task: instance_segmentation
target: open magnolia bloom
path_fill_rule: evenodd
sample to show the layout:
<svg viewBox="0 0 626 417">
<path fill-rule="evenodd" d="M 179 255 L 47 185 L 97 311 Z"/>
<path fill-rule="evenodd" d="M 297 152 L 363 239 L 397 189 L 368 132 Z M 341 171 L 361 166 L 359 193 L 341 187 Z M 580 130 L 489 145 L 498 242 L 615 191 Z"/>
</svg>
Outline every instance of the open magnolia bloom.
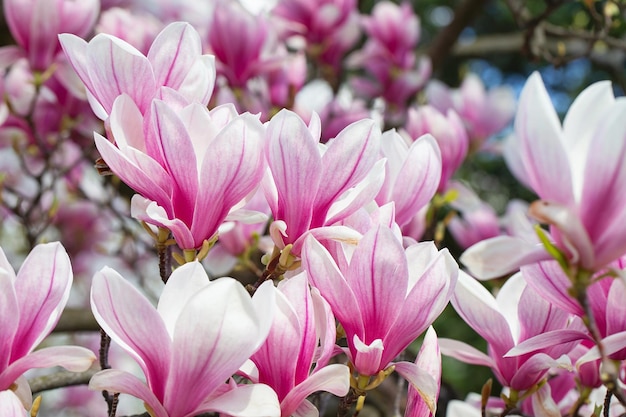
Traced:
<svg viewBox="0 0 626 417">
<path fill-rule="evenodd" d="M 0 248 L 0 332 L 3 338 L 0 344 L 0 391 L 13 390 L 26 408 L 30 408 L 31 400 L 30 389 L 26 380 L 20 377 L 29 369 L 62 366 L 69 370 L 78 372 L 87 370 L 96 359 L 94 353 L 85 348 L 74 346 L 53 346 L 33 351 L 52 330 L 57 323 L 68 298 L 73 278 L 69 257 L 60 242 L 37 245 L 25 260 L 16 276 L 3 251 Z M 5 408 L 3 402 L 0 408 Z"/>
<path fill-rule="evenodd" d="M 91 380 L 90 385 L 92 389 L 126 393 L 142 399 L 153 417 L 189 417 L 208 412 L 217 412 L 232 416 L 280 416 L 280 408 L 276 394 L 271 388 L 262 384 L 237 385 L 233 381 L 225 383 L 263 343 L 269 332 L 274 315 L 274 289 L 271 282 L 261 285 L 252 299 L 240 283 L 231 278 L 221 278 L 211 282 L 199 262 L 190 262 L 175 270 L 167 282 L 156 308 L 137 290 L 112 269 L 105 268 L 94 276 L 91 295 L 92 310 L 97 321 L 107 334 L 136 360 L 146 376 L 146 383 L 126 372 L 112 369 L 99 372 Z"/>
<path fill-rule="evenodd" d="M 210 111 L 200 103 L 178 105 L 156 99 L 152 101 L 150 111 L 144 118 L 130 96 L 122 95 L 115 100 L 110 118 L 110 130 L 115 144 L 96 133 L 95 138 L 97 148 L 110 169 L 144 198 L 133 199 L 132 215 L 148 223 L 169 229 L 182 249 L 196 249 L 202 246 L 204 241 L 213 238 L 231 210 L 259 185 L 265 168 L 263 155 L 264 129 L 257 117 L 247 113 L 240 115 L 229 105 L 220 106 Z"/>
<path fill-rule="evenodd" d="M 516 134 L 508 144 L 507 161 L 517 178 L 536 192 L 541 200 L 531 204 L 530 213 L 539 220 L 550 225 L 551 237 L 570 265 L 589 272 L 594 272 L 603 268 L 626 252 L 626 195 L 623 191 L 626 187 L 626 123 L 626 98 L 615 98 L 609 82 L 598 82 L 585 89 L 574 101 L 561 125 L 539 74 L 534 72 L 527 82 L 521 94 L 515 125 Z M 550 258 L 540 245 L 527 243 L 518 239 L 498 237 L 475 245 L 463 255 L 462 260 L 478 278 L 489 278 L 502 275 L 522 265 Z"/>
<path fill-rule="evenodd" d="M 283 109 L 271 119 L 267 126 L 266 154 L 269 170 L 263 181 L 264 190 L 275 221 L 271 229 L 271 235 L 276 245 L 281 249 L 288 244 L 294 244 L 294 252 L 298 255 L 306 233 L 316 229 L 326 229 L 327 238 L 354 239 L 361 235 L 345 227 L 326 228 L 339 222 L 373 200 L 380 189 L 384 176 L 384 161 L 379 157 L 381 133 L 375 122 L 367 119 L 356 122 L 343 129 L 337 136 L 326 144 L 319 144 L 321 130 L 320 119 L 314 114 L 308 127 L 297 114 Z"/>
<path fill-rule="evenodd" d="M 339 253 L 336 260 L 313 236 L 307 237 L 303 249 L 303 269 L 308 273 L 312 284 L 330 304 L 337 319 L 345 332 L 348 346 L 345 351 L 360 380 L 390 372 L 394 369 L 404 377 L 416 388 L 431 412 L 435 412 L 437 392 L 440 381 L 432 377 L 429 369 L 422 369 L 418 364 L 406 362 L 391 362 L 430 325 L 446 306 L 453 292 L 459 267 L 446 249 L 438 251 L 432 242 L 414 244 L 405 250 L 399 240 L 388 227 L 380 225 L 365 233 L 350 258 L 348 253 Z"/>
<path fill-rule="evenodd" d="M 540 386 L 551 368 L 571 368 L 570 358 L 566 356 L 582 338 L 587 338 L 579 321 L 573 320 L 569 314 L 540 298 L 525 282 L 521 273 L 510 278 L 500 290 L 495 298 L 491 294 L 482 284 L 461 271 L 451 302 L 458 313 L 471 327 L 488 342 L 488 355 L 462 342 L 450 339 L 439 339 L 442 353 L 467 363 L 490 367 L 501 384 L 510 389 L 507 405 L 516 406 L 518 402 L 534 392 L 533 389 Z M 533 347 L 529 345 L 537 338 L 545 335 L 552 337 L 552 343 L 547 343 L 542 347 Z M 525 342 L 528 349 L 522 353 L 516 350 Z M 537 398 L 533 400 L 549 401 L 551 396 Z"/>
<path fill-rule="evenodd" d="M 215 64 L 213 55 L 202 55 L 201 37 L 189 23 L 176 22 L 167 26 L 156 38 L 146 56 L 125 41 L 107 34 L 98 34 L 88 43 L 75 35 L 63 34 L 59 36 L 59 40 L 72 66 L 86 87 L 88 99 L 95 114 L 104 121 L 112 111 L 114 100 L 122 94 L 128 94 L 142 113 L 147 112 L 153 99 L 163 94 L 163 90 L 173 90 L 182 96 L 187 102 L 199 102 L 206 105 L 212 93 L 215 79 Z"/>
</svg>

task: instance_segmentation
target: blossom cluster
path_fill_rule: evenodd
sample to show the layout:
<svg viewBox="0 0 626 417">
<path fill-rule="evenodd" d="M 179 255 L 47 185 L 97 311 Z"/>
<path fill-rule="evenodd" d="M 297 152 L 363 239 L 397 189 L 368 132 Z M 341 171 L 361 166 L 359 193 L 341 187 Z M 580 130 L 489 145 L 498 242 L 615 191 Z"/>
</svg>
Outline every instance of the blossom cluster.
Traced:
<svg viewBox="0 0 626 417">
<path fill-rule="evenodd" d="M 512 134 L 502 152 L 513 174 L 540 198 L 534 202 L 511 201 L 504 219 L 453 175 L 470 154 L 482 151 L 485 141 L 510 123 L 516 108 L 511 90 L 501 87 L 487 92 L 477 76 L 469 75 L 457 90 L 431 80 L 430 61 L 416 54 L 421 26 L 409 3 L 378 2 L 368 17 L 360 14 L 355 0 L 279 0 L 264 10 L 254 10 L 236 0 L 218 0 L 205 7 L 192 2 L 4 0 L 4 12 L 16 45 L 0 48 L 0 124 L 2 228 L 25 238 L 0 251 L 0 321 L 4 338 L 0 351 L 0 416 L 142 413 L 155 417 L 189 417 L 213 413 L 229 416 L 315 416 L 328 412 L 328 397 L 339 396 L 338 416 L 361 411 L 369 393 L 395 378 L 406 380 L 404 416 L 434 417 L 442 381 L 441 354 L 490 369 L 504 389 L 499 396 L 487 381 L 480 397 L 449 403 L 447 416 L 522 415 L 541 417 L 588 415 L 603 406 L 605 416 L 625 413 L 626 395 L 622 386 L 626 356 L 624 207 L 626 100 L 615 97 L 608 81 L 591 85 L 578 96 L 561 125 L 538 72 L 530 76 L 520 96 Z M 432 325 L 449 304 L 487 343 L 487 353 L 456 339 L 438 338 Z M 58 344 L 47 335 L 61 328 L 66 305 L 95 319 L 82 330 L 100 330 L 99 348 L 71 333 Z M 94 392 L 64 390 L 55 397 L 38 397 L 41 368 L 66 367 L 52 376 L 66 377 L 72 372 Z M 440 236 L 445 227 L 464 251 L 458 264 Z M 479 280 L 507 277 L 494 296 Z M 8 260 L 18 252 L 29 252 L 17 274 Z M 429 103 L 415 105 L 418 93 Z"/>
</svg>

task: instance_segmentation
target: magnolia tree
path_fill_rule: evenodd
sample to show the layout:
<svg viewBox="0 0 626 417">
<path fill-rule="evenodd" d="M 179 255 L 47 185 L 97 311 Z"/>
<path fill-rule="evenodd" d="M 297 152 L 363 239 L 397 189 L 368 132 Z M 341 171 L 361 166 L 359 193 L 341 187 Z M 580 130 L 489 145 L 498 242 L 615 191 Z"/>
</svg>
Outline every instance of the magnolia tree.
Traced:
<svg viewBox="0 0 626 417">
<path fill-rule="evenodd" d="M 503 86 L 487 90 L 478 76 L 469 73 L 456 90 L 430 77 L 459 32 L 458 21 L 480 9 L 482 1 L 466 0 L 428 54 L 418 53 L 421 22 L 409 3 L 376 2 L 369 14 L 360 14 L 356 0 L 279 0 L 272 3 L 223 0 L 206 3 L 127 0 L 4 0 L 4 15 L 16 45 L 0 47 L 0 177 L 2 210 L 0 264 L 0 416 L 281 416 L 354 415 L 377 404 L 384 416 L 618 416 L 626 414 L 626 137 L 626 98 L 616 98 L 610 81 L 595 82 L 578 94 L 561 123 L 539 72 L 529 76 L 516 103 L 512 89 Z M 515 177 L 538 197 L 533 201 L 510 200 L 503 218 L 454 174 L 468 157 L 485 152 L 504 160 Z M 476 381 L 482 392 L 441 405 L 442 355 L 492 369 L 494 380 Z M 596 32 L 570 34 L 626 49 L 610 32 L 625 17 L 623 4 L 588 2 L 587 14 L 596 21 Z M 488 344 L 486 352 L 461 340 L 438 337 L 432 325 L 448 305 Z M 531 42 L 542 24 L 543 36 L 560 33 L 544 19 L 561 5 L 553 1 L 533 19 L 521 3 L 506 3 Z M 531 43 L 534 53 L 557 64 L 549 45 Z M 486 141 L 513 121 L 515 131 L 504 141 Z M 479 281 L 496 278 L 497 284 L 486 286 Z"/>
</svg>

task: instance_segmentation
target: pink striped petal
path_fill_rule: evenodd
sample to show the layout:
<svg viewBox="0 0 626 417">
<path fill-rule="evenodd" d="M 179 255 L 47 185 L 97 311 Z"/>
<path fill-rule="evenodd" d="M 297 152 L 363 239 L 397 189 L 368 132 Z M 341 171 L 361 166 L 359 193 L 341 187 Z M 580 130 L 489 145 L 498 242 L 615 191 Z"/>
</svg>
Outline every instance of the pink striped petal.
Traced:
<svg viewBox="0 0 626 417">
<path fill-rule="evenodd" d="M 436 412 L 440 382 L 433 377 L 429 372 L 419 367 L 417 364 L 408 362 L 399 362 L 394 364 L 395 366 L 395 371 L 401 375 L 410 383 L 412 388 L 416 390 L 426 405 L 429 411 L 434 415 Z"/>
<path fill-rule="evenodd" d="M 303 246 L 302 257 L 303 269 L 308 273 L 310 283 L 318 289 L 331 306 L 336 317 L 346 331 L 363 335 L 364 327 L 359 305 L 353 292 L 327 250 L 313 237 L 307 237 Z"/>
<path fill-rule="evenodd" d="M 566 355 L 560 360 L 556 360 L 552 358 L 544 353 L 536 353 L 525 362 L 516 372 L 514 377 L 509 381 L 511 389 L 525 390 L 530 388 L 541 380 L 547 373 L 549 369 L 559 367 L 567 368 L 572 364 L 568 364 L 569 359 Z"/>
<path fill-rule="evenodd" d="M 374 164 L 379 158 L 381 131 L 373 120 L 366 119 L 354 123 L 345 128 L 332 140 L 328 144 L 328 148 L 322 158 L 322 184 L 316 196 L 315 211 L 322 213 L 327 213 L 332 205 L 345 191 L 365 178 Z"/>
<path fill-rule="evenodd" d="M 350 373 L 349 369 L 346 365 L 338 364 L 332 364 L 323 368 L 309 377 L 291 390 L 291 392 L 281 401 L 281 415 L 286 416 L 292 415 L 301 405 L 309 395 L 319 391 L 329 392 L 340 397 L 344 396 L 348 393 L 350 386 Z"/>
<path fill-rule="evenodd" d="M 168 367 L 172 343 L 162 320 L 156 310 L 144 296 L 113 269 L 106 267 L 94 275 L 91 291 L 91 305 L 93 314 L 100 325 L 110 337 L 133 357 L 142 368 L 152 390 L 158 398 L 162 398 L 164 394 L 165 382 L 168 378 Z"/>
<path fill-rule="evenodd" d="M 273 117 L 267 127 L 267 159 L 277 191 L 278 199 L 274 216 L 275 220 L 284 220 L 287 225 L 288 243 L 292 243 L 309 228 L 312 217 L 312 210 L 317 191 L 320 187 L 322 159 L 319 153 L 318 146 L 304 122 L 294 113 L 284 110 Z"/>
<path fill-rule="evenodd" d="M 37 245 L 30 253 L 20 268 L 15 283 L 15 293 L 17 297 L 19 313 L 19 326 L 13 340 L 12 361 L 18 359 L 32 351 L 50 332 L 55 326 L 68 299 L 73 277 L 70 260 L 63 246 L 58 242 Z"/>
<path fill-rule="evenodd" d="M 202 53 L 202 49 L 200 37 L 196 30 L 189 23 L 183 22 L 175 22 L 170 24 L 161 31 L 153 42 L 147 55 L 148 59 L 155 71 L 155 77 L 157 85 L 170 87 L 176 90 L 182 85 L 188 71 L 194 64 L 197 59 Z"/>
<path fill-rule="evenodd" d="M 529 78 L 521 94 L 515 124 L 516 133 L 521 144 L 522 159 L 529 177 L 529 182 L 541 198 L 563 204 L 573 203 L 571 169 L 564 146 L 565 147 L 561 125 L 539 73 L 535 72 Z"/>
<path fill-rule="evenodd" d="M 529 243 L 519 238 L 507 236 L 497 236 L 499 237 L 490 238 L 475 244 L 466 250 L 461 256 L 460 260 L 468 269 L 471 274 L 477 278 L 482 280 L 486 280 L 503 276 L 520 268 L 521 266 L 552 258 L 545 250 L 542 244 L 536 243 Z"/>
<path fill-rule="evenodd" d="M 396 203 L 396 221 L 401 226 L 409 222 L 432 198 L 436 192 L 441 178 L 442 168 L 441 155 L 436 140 L 430 135 L 424 135 L 414 142 L 409 149 L 406 157 L 401 167 L 394 185 L 393 199 Z"/>
<path fill-rule="evenodd" d="M 5 343 L 0 343 L 0 369 L 5 369 L 10 362 L 14 336 L 19 331 L 19 308 L 18 299 L 15 291 L 14 284 L 15 275 L 12 268 L 9 264 L 1 248 L 0 249 L 0 331 L 5 339 Z"/>
<path fill-rule="evenodd" d="M 494 368 L 496 365 L 492 358 L 475 348 L 463 342 L 452 339 L 443 338 L 439 338 L 438 341 L 441 352 L 444 355 L 452 357 L 467 364 L 478 365 Z"/>
<path fill-rule="evenodd" d="M 509 325 L 500 312 L 495 300 L 486 288 L 482 286 L 479 282 L 460 270 L 454 295 L 451 301 L 456 311 L 463 319 L 467 323 L 488 342 L 491 346 L 497 346 L 499 350 L 508 351 L 514 344 Z"/>
<path fill-rule="evenodd" d="M 552 330 L 527 339 L 515 346 L 505 354 L 505 357 L 514 357 L 554 347 L 558 345 L 585 340 L 592 340 L 588 334 L 584 332 L 576 330 L 560 329 L 562 330 Z"/>
<path fill-rule="evenodd" d="M 92 92 L 108 113 L 110 114 L 114 100 L 123 93 L 128 94 L 138 106 L 142 113 L 146 111 L 152 98 L 156 91 L 156 85 L 152 68 L 148 59 L 136 49 L 127 43 L 117 38 L 104 34 L 99 34 L 91 40 L 87 46 L 87 65 L 92 85 Z"/>
<path fill-rule="evenodd" d="M 195 407 L 216 390 L 248 359 L 266 338 L 274 311 L 268 306 L 267 311 L 257 311 L 248 294 L 240 283 L 231 278 L 219 278 L 192 297 L 180 314 L 176 327 L 173 341 L 169 375 L 164 403 L 171 415 L 185 415 L 195 410 Z M 275 303 L 271 293 L 264 292 L 265 303 Z"/>
<path fill-rule="evenodd" d="M 430 327 L 427 332 L 415 362 L 417 366 L 428 373 L 438 384 L 436 399 L 439 395 L 441 379 L 441 355 L 437 341 L 437 337 L 434 328 Z M 405 417 L 430 417 L 434 416 L 431 411 L 428 404 L 415 388 L 411 385 L 408 390 Z"/>
<path fill-rule="evenodd" d="M 151 408 L 151 415 L 154 417 L 169 417 L 168 412 L 159 401 L 155 395 L 145 383 L 132 374 L 122 371 L 114 369 L 100 371 L 91 378 L 89 385 L 89 389 L 100 391 L 106 390 L 110 392 L 116 392 L 128 394 L 144 401 L 146 405 Z"/>
<path fill-rule="evenodd" d="M 365 234 L 359 243 L 352 257 L 349 268 L 346 274 L 346 280 L 354 293 L 361 308 L 361 313 L 367 341 L 371 341 L 378 338 L 383 339 L 401 311 L 407 291 L 408 281 L 408 272 L 407 261 L 401 244 L 389 229 L 384 227 L 378 227 Z"/>
<path fill-rule="evenodd" d="M 78 372 L 87 371 L 96 359 L 95 353 L 85 348 L 76 346 L 54 346 L 38 350 L 16 360 L 0 373 L 0 390 L 7 389 L 23 374 L 30 369 L 60 366 L 72 372 Z"/>
</svg>

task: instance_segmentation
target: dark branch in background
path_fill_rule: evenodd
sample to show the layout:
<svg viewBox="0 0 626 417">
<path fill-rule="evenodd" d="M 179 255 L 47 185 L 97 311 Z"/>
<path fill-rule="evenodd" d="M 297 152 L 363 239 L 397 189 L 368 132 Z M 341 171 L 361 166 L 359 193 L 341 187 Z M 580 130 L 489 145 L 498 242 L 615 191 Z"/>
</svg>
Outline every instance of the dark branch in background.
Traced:
<svg viewBox="0 0 626 417">
<path fill-rule="evenodd" d="M 62 314 L 59 321 L 53 331 L 54 332 L 68 332 L 91 331 L 99 331 L 100 328 L 90 309 L 78 309 L 66 308 Z"/>
<path fill-rule="evenodd" d="M 457 41 L 461 33 L 474 19 L 482 10 L 488 0 L 463 0 L 457 7 L 454 12 L 454 16 L 452 20 L 435 38 L 429 48 L 427 54 L 431 58 L 433 73 L 441 66 Z"/>
<path fill-rule="evenodd" d="M 71 386 L 84 385 L 88 384 L 91 377 L 99 370 L 90 370 L 78 373 L 67 371 L 60 371 L 53 374 L 41 376 L 33 378 L 28 381 L 33 394 L 36 394 L 44 391 Z"/>
</svg>

